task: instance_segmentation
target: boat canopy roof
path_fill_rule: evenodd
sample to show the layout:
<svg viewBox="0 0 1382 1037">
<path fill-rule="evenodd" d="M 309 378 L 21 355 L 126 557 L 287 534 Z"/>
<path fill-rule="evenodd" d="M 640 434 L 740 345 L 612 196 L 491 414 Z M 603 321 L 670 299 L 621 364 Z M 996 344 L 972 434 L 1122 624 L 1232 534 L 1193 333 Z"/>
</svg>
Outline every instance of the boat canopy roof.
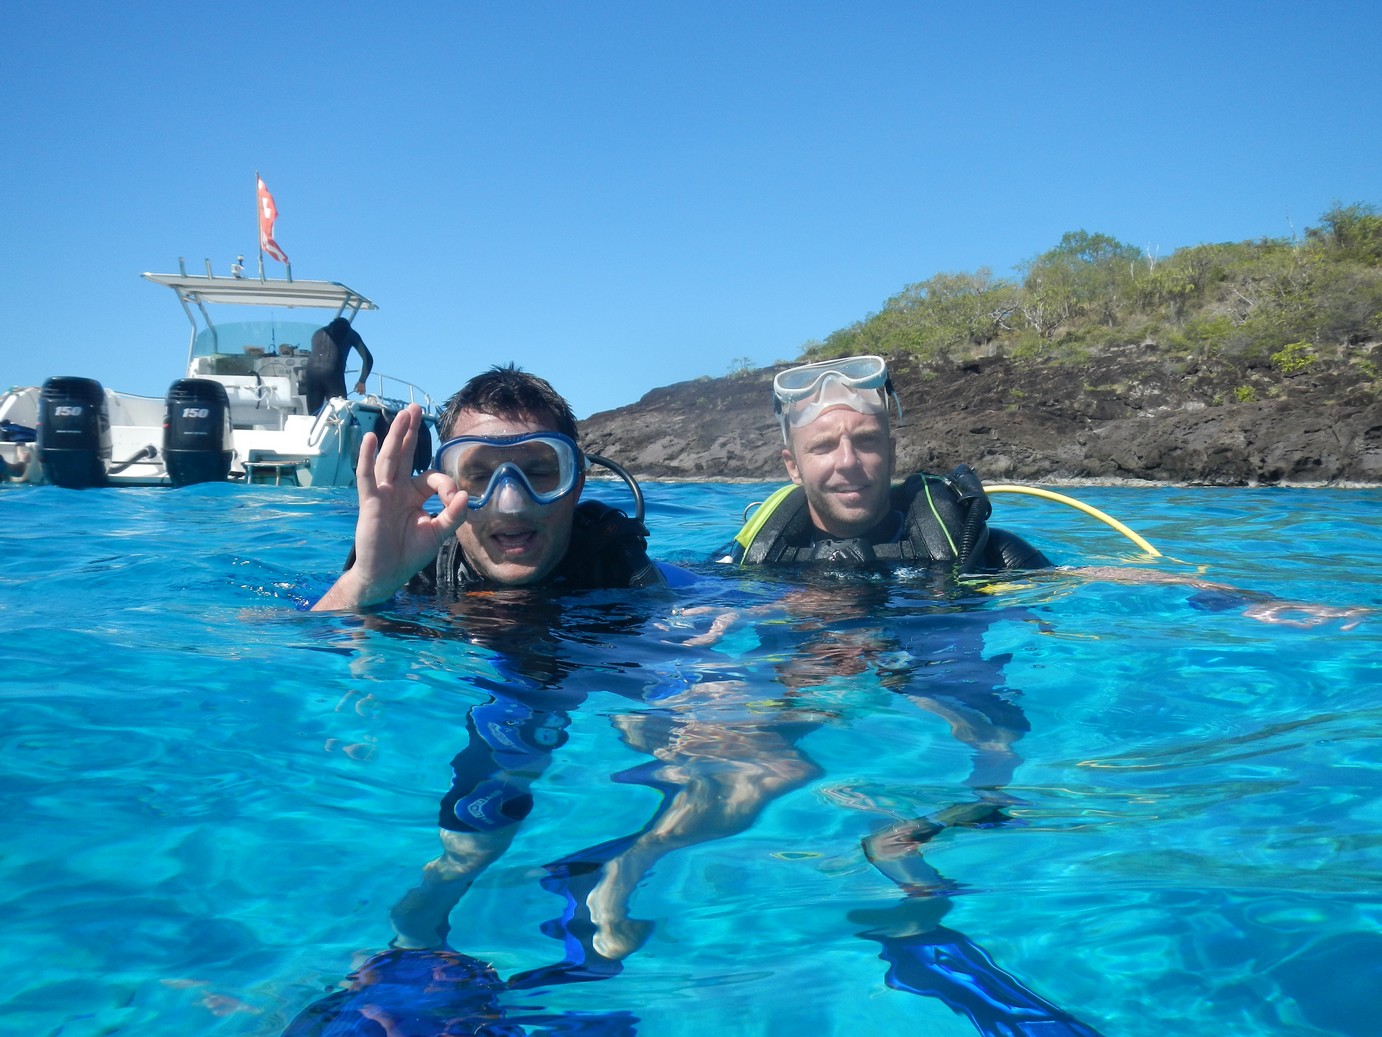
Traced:
<svg viewBox="0 0 1382 1037">
<path fill-rule="evenodd" d="M 337 282 L 309 280 L 277 280 L 252 277 L 202 276 L 183 274 L 163 274 L 146 272 L 142 276 L 150 281 L 173 289 L 184 305 L 226 304 L 333 309 L 339 313 L 378 309 L 377 305 L 351 288 Z"/>
</svg>

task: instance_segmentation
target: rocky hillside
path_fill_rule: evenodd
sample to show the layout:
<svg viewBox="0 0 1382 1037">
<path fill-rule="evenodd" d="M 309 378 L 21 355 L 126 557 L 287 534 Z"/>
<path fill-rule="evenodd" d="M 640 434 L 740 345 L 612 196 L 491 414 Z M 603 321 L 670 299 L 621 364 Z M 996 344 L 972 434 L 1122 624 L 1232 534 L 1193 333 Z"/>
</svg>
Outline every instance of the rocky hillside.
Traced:
<svg viewBox="0 0 1382 1037">
<path fill-rule="evenodd" d="M 946 365 L 890 358 L 890 367 L 903 404 L 904 420 L 898 430 L 900 471 L 948 471 L 960 462 L 970 463 L 985 480 L 1057 483 L 1144 481 L 1199 485 L 1382 485 L 1381 345 L 1373 344 L 1334 358 L 1318 357 L 1302 369 L 1287 374 L 1269 362 L 1197 360 L 1163 354 L 1148 346 L 1124 346 L 1075 363 L 993 357 Z M 633 405 L 594 415 L 581 423 L 586 449 L 617 461 L 642 478 L 781 479 L 781 436 L 770 414 L 773 368 L 714 379 L 706 378 L 654 390 Z"/>
</svg>

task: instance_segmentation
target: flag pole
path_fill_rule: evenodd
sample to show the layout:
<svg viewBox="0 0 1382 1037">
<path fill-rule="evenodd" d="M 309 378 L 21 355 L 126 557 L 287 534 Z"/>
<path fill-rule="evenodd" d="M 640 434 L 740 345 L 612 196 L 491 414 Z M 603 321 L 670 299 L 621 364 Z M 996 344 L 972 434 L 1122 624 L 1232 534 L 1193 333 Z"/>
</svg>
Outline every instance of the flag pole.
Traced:
<svg viewBox="0 0 1382 1037">
<path fill-rule="evenodd" d="M 260 172 L 256 169 L 255 175 L 256 183 L 255 193 L 256 201 L 256 227 L 255 236 L 259 246 L 258 253 L 258 272 L 261 283 L 265 281 L 263 244 L 262 235 L 260 231 L 260 205 L 258 187 L 260 180 Z"/>
</svg>

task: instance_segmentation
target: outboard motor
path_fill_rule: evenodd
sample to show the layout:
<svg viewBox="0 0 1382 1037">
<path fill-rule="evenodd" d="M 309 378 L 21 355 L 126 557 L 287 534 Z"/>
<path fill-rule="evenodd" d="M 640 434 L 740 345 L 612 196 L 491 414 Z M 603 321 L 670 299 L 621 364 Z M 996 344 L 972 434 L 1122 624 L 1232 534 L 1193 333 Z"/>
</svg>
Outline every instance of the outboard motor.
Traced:
<svg viewBox="0 0 1382 1037">
<path fill-rule="evenodd" d="M 47 481 L 61 487 L 77 489 L 105 486 L 107 482 L 106 465 L 111 456 L 110 425 L 104 389 L 98 381 L 82 377 L 56 376 L 46 380 L 41 388 L 36 443 L 40 463 Z"/>
<path fill-rule="evenodd" d="M 222 383 L 208 379 L 187 378 L 173 382 L 166 397 L 163 445 L 163 456 L 167 473 L 174 487 L 198 483 L 225 481 L 229 476 L 233 455 L 230 409 L 226 389 Z"/>
</svg>

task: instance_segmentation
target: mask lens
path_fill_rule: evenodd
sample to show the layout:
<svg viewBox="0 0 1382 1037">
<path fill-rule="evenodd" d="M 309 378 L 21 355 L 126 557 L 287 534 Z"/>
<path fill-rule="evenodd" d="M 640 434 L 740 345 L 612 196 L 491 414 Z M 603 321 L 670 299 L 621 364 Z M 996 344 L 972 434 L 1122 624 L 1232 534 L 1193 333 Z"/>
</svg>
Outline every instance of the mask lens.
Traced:
<svg viewBox="0 0 1382 1037">
<path fill-rule="evenodd" d="M 799 399 L 815 392 L 824 378 L 834 377 L 852 388 L 879 388 L 887 381 L 887 370 L 885 361 L 879 356 L 861 356 L 804 365 L 781 372 L 774 378 L 774 390 L 777 397 L 783 400 Z"/>
<path fill-rule="evenodd" d="M 880 356 L 866 355 L 804 365 L 781 372 L 774 378 L 774 410 L 781 424 L 784 442 L 788 442 L 788 429 L 809 424 L 832 406 L 845 405 L 861 413 L 886 413 L 891 399 L 901 418 L 901 408 L 891 387 L 885 360 Z"/>
<path fill-rule="evenodd" d="M 824 411 L 836 406 L 846 406 L 862 414 L 884 414 L 887 409 L 884 393 L 877 389 L 854 389 L 837 378 L 828 377 L 816 392 L 787 406 L 783 414 L 791 426 L 798 427 L 812 424 Z"/>
<path fill-rule="evenodd" d="M 437 468 L 452 477 L 458 488 L 469 495 L 468 506 L 475 510 L 484 507 L 505 478 L 518 482 L 536 503 L 547 504 L 563 496 L 573 489 L 581 468 L 579 452 L 571 440 L 556 433 L 505 437 L 462 437 L 444 444 L 438 451 Z"/>
</svg>

